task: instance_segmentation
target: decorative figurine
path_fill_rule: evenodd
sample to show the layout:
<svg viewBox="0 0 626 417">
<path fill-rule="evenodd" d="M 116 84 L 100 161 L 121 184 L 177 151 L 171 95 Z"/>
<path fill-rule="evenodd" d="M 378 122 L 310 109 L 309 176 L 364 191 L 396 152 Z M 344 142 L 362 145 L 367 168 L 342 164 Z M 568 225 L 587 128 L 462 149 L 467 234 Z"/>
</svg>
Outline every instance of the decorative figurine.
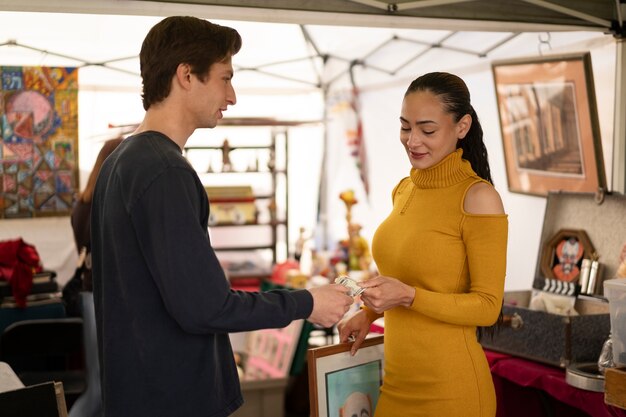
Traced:
<svg viewBox="0 0 626 417">
<path fill-rule="evenodd" d="M 299 234 L 298 238 L 295 243 L 294 256 L 295 260 L 299 262 L 302 256 L 307 239 L 305 235 L 306 230 L 304 227 L 300 227 L 299 230 Z"/>
<path fill-rule="evenodd" d="M 360 271 L 368 271 L 371 260 L 371 256 L 368 243 L 366 239 L 360 235 L 361 225 L 355 223 L 349 224 L 349 237 L 348 260 L 348 269 L 351 271 L 359 270 Z"/>
<path fill-rule="evenodd" d="M 230 159 L 230 152 L 232 148 L 231 148 L 229 144 L 228 139 L 224 139 L 222 146 L 222 172 L 231 172 L 232 170 L 232 165 Z"/>
<path fill-rule="evenodd" d="M 346 219 L 348 226 L 348 228 L 351 223 L 352 216 L 351 212 L 352 208 L 358 201 L 355 197 L 353 190 L 349 189 L 340 193 L 339 198 L 343 201 L 346 206 L 347 211 L 346 214 Z"/>
<path fill-rule="evenodd" d="M 352 207 L 359 202 L 355 197 L 354 192 L 352 189 L 342 192 L 339 196 L 346 206 L 346 216 L 348 236 L 348 240 L 339 244 L 347 249 L 347 268 L 351 271 L 368 271 L 371 261 L 371 256 L 367 240 L 360 235 L 361 225 L 352 222 Z"/>
<path fill-rule="evenodd" d="M 276 201 L 274 197 L 272 197 L 269 202 L 267 207 L 269 212 L 271 222 L 274 223 L 277 221 L 277 206 Z"/>
<path fill-rule="evenodd" d="M 267 165 L 268 169 L 272 172 L 274 171 L 276 167 L 275 152 L 273 148 L 271 148 L 269 154 L 269 159 L 267 163 Z"/>
<path fill-rule="evenodd" d="M 248 172 L 255 172 L 259 169 L 257 169 L 257 164 L 255 158 L 254 158 L 252 159 L 251 159 L 246 170 Z"/>
</svg>

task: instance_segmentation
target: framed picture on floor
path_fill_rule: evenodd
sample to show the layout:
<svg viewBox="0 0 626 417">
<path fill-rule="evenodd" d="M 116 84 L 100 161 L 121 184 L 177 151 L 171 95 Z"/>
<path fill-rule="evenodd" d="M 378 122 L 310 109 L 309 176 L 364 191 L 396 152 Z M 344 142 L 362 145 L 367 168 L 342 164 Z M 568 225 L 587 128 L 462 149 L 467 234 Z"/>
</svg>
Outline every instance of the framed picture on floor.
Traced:
<svg viewBox="0 0 626 417">
<path fill-rule="evenodd" d="M 549 191 L 597 192 L 600 188 L 606 191 L 606 179 L 600 135 L 590 53 L 572 55 L 548 56 L 538 58 L 496 62 L 492 64 L 507 173 L 509 191 L 546 197 Z"/>
<path fill-rule="evenodd" d="M 382 383 L 384 366 L 384 351 L 383 336 L 375 336 L 364 341 L 354 357 L 350 355 L 351 343 L 345 343 L 310 349 L 308 353 L 308 362 L 311 417 L 322 417 L 373 416 L 378 400 Z"/>
</svg>

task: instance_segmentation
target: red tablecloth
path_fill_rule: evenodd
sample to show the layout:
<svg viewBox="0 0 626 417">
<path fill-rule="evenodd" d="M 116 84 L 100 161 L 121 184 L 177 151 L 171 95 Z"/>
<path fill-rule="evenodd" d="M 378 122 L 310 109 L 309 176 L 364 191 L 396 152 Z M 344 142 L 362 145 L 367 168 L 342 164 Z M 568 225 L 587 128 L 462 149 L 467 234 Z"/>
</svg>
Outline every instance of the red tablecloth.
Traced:
<svg viewBox="0 0 626 417">
<path fill-rule="evenodd" d="M 564 369 L 554 367 L 496 352 L 485 350 L 486 355 L 490 365 L 498 400 L 498 406 L 497 417 L 557 416 L 570 417 L 626 417 L 626 411 L 604 404 L 604 393 L 581 390 L 566 383 Z"/>
</svg>

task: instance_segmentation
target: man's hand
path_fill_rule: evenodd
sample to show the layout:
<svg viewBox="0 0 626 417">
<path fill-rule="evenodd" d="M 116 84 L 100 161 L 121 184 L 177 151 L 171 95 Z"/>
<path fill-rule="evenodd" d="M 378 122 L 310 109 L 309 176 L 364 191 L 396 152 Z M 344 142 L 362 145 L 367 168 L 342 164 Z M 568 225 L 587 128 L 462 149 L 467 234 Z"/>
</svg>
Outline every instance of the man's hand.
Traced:
<svg viewBox="0 0 626 417">
<path fill-rule="evenodd" d="M 353 299 L 348 295 L 349 289 L 341 285 L 333 284 L 323 286 L 309 289 L 313 297 L 313 310 L 311 314 L 308 318 L 309 322 L 326 327 L 330 327 L 342 319 L 345 314 L 353 303 Z"/>
</svg>

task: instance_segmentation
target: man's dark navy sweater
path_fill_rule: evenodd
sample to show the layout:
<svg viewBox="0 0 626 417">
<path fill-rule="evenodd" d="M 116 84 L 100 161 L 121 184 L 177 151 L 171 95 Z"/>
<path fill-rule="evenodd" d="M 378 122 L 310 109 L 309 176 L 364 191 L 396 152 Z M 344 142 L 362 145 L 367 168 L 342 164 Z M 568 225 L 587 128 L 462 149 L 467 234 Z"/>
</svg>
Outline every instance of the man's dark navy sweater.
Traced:
<svg viewBox="0 0 626 417">
<path fill-rule="evenodd" d="M 92 242 L 93 274 L 104 410 L 105 417 L 132 416 L 222 417 L 231 414 L 243 403 L 228 333 L 286 326 L 293 320 L 309 317 L 313 307 L 312 295 L 307 291 L 274 291 L 260 294 L 232 291 L 211 245 L 208 230 L 209 204 L 201 180 L 182 154 L 177 144 L 159 132 L 145 132 L 126 139 L 105 162 L 97 182 L 92 207 Z"/>
</svg>

